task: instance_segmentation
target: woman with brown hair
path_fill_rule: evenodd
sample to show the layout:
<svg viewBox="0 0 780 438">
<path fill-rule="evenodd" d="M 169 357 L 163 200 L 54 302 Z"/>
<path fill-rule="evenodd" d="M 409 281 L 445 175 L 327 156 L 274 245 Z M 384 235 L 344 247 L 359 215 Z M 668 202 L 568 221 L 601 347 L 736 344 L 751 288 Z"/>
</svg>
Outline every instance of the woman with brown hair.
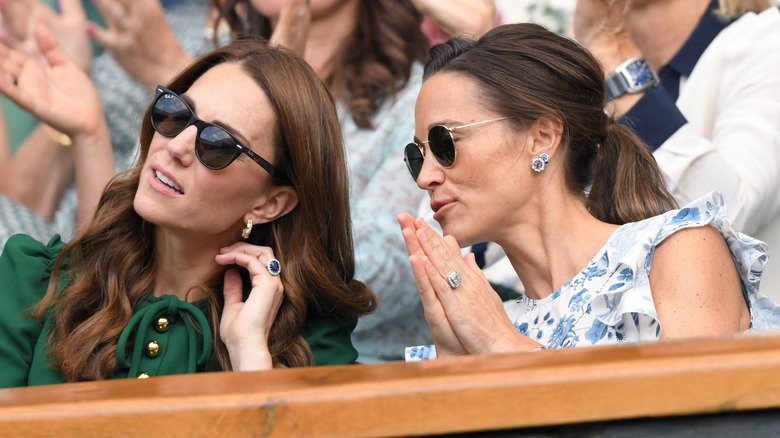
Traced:
<svg viewBox="0 0 780 438">
<path fill-rule="evenodd" d="M 411 341 L 431 342 L 421 307 L 415 296 L 414 280 L 407 267 L 404 244 L 398 235 L 394 217 L 400 212 L 417 212 L 422 196 L 405 174 L 404 165 L 397 160 L 404 139 L 413 133 L 412 112 L 420 84 L 427 42 L 420 28 L 422 17 L 410 0 L 313 0 L 309 2 L 298 0 L 230 0 L 221 2 L 222 19 L 226 20 L 236 35 L 247 33 L 258 35 L 290 48 L 303 56 L 325 82 L 336 101 L 343 129 L 350 179 L 354 238 L 358 263 L 357 278 L 369 284 L 377 295 L 377 312 L 362 319 L 352 336 L 363 362 L 400 359 L 400 350 Z"/>
<path fill-rule="evenodd" d="M 55 237 L 45 246 L 23 235 L 10 238 L 0 260 L 0 276 L 4 283 L 0 319 L 1 387 L 207 371 L 223 369 L 243 370 L 350 363 L 358 357 L 349 339 L 357 317 L 374 309 L 374 296 L 365 285 L 353 279 L 354 267 L 346 167 L 338 118 L 330 95 L 305 61 L 281 48 L 270 48 L 256 41 L 238 41 L 197 59 L 165 88 L 160 85 L 142 123 L 140 164 L 113 179 L 105 189 L 90 225 L 66 245 Z M 71 65 L 44 27 L 39 30 L 39 41 L 50 67 L 4 48 L 0 91 L 73 139 L 73 148 L 110 149 L 99 101 L 86 75 Z"/>
<path fill-rule="evenodd" d="M 574 41 L 531 24 L 499 26 L 476 41 L 459 37 L 432 49 L 416 108 L 416 138 L 405 149 L 406 164 L 419 187 L 428 191 L 435 219 L 444 227 L 444 239 L 423 222 L 406 214 L 398 215 L 421 298 L 436 346 L 408 348 L 408 360 L 443 356 L 496 353 L 710 335 L 779 327 L 780 308 L 758 292 L 758 284 L 766 259 L 766 244 L 731 230 L 721 196 L 714 192 L 677 211 L 657 166 L 646 146 L 629 130 L 605 112 L 605 80 L 598 61 Z M 502 246 L 526 289 L 521 296 L 502 305 L 471 255 L 463 258 L 458 247 L 490 240 Z"/>
</svg>

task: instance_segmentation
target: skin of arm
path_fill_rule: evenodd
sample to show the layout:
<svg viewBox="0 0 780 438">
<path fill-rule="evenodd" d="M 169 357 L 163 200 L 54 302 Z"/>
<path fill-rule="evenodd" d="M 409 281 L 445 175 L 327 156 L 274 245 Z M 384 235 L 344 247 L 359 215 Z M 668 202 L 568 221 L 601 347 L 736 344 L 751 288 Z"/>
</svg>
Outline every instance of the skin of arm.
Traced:
<svg viewBox="0 0 780 438">
<path fill-rule="evenodd" d="M 660 339 L 668 339 L 734 333 L 745 331 L 750 327 L 750 315 L 742 293 L 739 275 L 725 241 L 716 229 L 709 226 L 681 230 L 668 237 L 655 249 L 649 278 L 653 298 L 662 330 Z"/>
<path fill-rule="evenodd" d="M 15 155 L 10 156 L 10 151 L 3 152 L 6 156 L 6 161 L 0 164 L 0 190 L 10 198 L 20 203 L 35 212 L 43 218 L 48 220 L 52 219 L 63 193 L 71 183 L 74 177 L 73 157 L 69 149 L 61 147 L 53 141 L 48 133 L 39 125 L 30 134 L 20 146 Z"/>
</svg>

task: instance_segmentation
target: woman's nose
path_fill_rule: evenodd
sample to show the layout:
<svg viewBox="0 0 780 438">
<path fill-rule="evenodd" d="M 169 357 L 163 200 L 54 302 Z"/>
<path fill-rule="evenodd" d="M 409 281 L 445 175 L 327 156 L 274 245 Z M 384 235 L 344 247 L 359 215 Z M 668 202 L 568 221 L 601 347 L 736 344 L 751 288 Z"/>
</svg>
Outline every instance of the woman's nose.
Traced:
<svg viewBox="0 0 780 438">
<path fill-rule="evenodd" d="M 423 160 L 423 164 L 417 179 L 417 184 L 419 188 L 429 190 L 432 186 L 440 184 L 444 181 L 444 175 L 443 168 L 437 161 L 435 157 L 434 158 L 429 150 L 425 155 Z"/>
<path fill-rule="evenodd" d="M 181 163 L 185 167 L 191 166 L 195 159 L 195 144 L 197 139 L 198 131 L 197 127 L 195 125 L 191 125 L 175 136 L 170 138 L 166 146 L 169 155 Z"/>
</svg>

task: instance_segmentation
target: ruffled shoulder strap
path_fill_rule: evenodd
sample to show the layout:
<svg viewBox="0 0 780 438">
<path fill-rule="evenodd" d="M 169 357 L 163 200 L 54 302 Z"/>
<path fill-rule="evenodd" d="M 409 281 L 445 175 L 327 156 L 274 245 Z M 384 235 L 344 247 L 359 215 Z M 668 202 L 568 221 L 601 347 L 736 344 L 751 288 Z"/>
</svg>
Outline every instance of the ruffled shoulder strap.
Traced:
<svg viewBox="0 0 780 438">
<path fill-rule="evenodd" d="M 768 323 L 767 311 L 776 312 L 776 306 L 770 305 L 771 300 L 758 294 L 759 281 L 767 261 L 767 247 L 765 243 L 733 230 L 727 217 L 724 199 L 720 193 L 713 191 L 681 208 L 641 221 L 624 225 L 613 236 L 607 246 L 608 271 L 613 273 L 595 295 L 591 304 L 594 312 L 604 324 L 613 325 L 625 320 L 624 315 L 631 314 L 634 321 L 647 327 L 655 327 L 655 337 L 661 333 L 649 283 L 650 266 L 655 248 L 672 234 L 683 229 L 711 225 L 719 232 L 727 243 L 739 273 L 746 301 L 750 309 L 754 328 L 764 328 Z M 640 340 L 646 340 L 648 333 L 640 334 Z M 760 314 L 755 313 L 758 307 L 762 308 Z M 642 322 L 645 317 L 650 320 Z"/>
</svg>

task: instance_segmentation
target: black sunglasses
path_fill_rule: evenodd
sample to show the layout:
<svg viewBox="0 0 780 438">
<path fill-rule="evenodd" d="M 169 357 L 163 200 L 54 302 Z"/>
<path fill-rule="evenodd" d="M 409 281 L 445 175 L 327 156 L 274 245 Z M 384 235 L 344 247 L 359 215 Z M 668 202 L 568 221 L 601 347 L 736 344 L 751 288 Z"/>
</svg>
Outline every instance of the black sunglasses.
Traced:
<svg viewBox="0 0 780 438">
<path fill-rule="evenodd" d="M 430 151 L 441 165 L 448 168 L 454 164 L 456 156 L 452 131 L 463 128 L 507 119 L 510 117 L 503 117 L 449 128 L 442 125 L 433 126 L 429 131 L 428 140 L 420 142 L 417 141 L 407 144 L 404 150 L 404 160 L 414 180 L 416 181 L 423 166 L 425 155 L 425 144 L 429 144 Z"/>
<path fill-rule="evenodd" d="M 198 128 L 198 134 L 195 149 L 196 155 L 200 162 L 209 169 L 217 170 L 225 168 L 230 164 L 243 152 L 262 167 L 272 176 L 281 180 L 286 180 L 281 171 L 246 146 L 226 129 L 198 118 L 188 104 L 177 94 L 161 86 L 157 86 L 155 98 L 152 105 L 151 114 L 152 125 L 157 132 L 166 137 L 174 137 L 193 124 Z"/>
</svg>

